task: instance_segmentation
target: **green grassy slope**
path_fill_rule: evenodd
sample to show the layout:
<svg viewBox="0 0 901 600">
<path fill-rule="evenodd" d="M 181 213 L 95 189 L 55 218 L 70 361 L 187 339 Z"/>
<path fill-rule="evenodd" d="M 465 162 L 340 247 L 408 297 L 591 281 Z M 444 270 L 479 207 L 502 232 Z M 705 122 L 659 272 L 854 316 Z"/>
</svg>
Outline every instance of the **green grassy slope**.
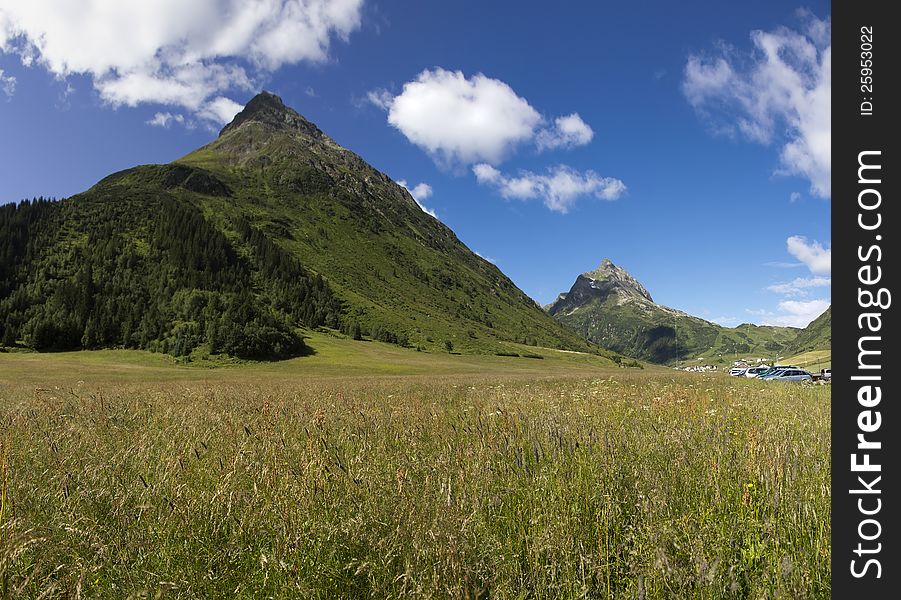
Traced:
<svg viewBox="0 0 901 600">
<path fill-rule="evenodd" d="M 733 328 L 720 328 L 716 341 L 709 349 L 698 353 L 690 358 L 713 364 L 727 364 L 737 359 L 749 359 L 759 358 L 771 360 L 778 356 L 784 356 L 787 352 L 786 348 L 794 339 L 799 331 L 795 328 L 749 324 L 743 324 Z"/>
<path fill-rule="evenodd" d="M 786 350 L 788 353 L 795 354 L 816 350 L 827 350 L 831 349 L 831 305 L 825 312 L 814 320 L 805 328 L 799 332 L 797 336 L 788 346 Z"/>
<path fill-rule="evenodd" d="M 779 361 L 782 363 L 793 365 L 806 369 L 814 373 L 816 373 L 825 368 L 831 368 L 831 349 L 825 349 L 823 350 L 812 350 L 793 355 L 789 355 Z"/>
</svg>

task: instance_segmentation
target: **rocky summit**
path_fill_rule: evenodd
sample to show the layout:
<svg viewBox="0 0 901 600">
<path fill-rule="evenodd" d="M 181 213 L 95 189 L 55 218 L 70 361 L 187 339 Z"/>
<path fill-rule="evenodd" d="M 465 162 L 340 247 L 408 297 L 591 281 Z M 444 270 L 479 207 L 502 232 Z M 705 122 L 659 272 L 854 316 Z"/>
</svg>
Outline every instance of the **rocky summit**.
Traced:
<svg viewBox="0 0 901 600">
<path fill-rule="evenodd" d="M 606 257 L 597 269 L 579 275 L 569 292 L 560 294 L 555 302 L 548 306 L 547 310 L 551 315 L 564 314 L 575 310 L 593 300 L 604 301 L 611 297 L 618 303 L 633 301 L 645 301 L 653 303 L 650 293 L 633 277 L 629 273 L 617 266 Z"/>
</svg>

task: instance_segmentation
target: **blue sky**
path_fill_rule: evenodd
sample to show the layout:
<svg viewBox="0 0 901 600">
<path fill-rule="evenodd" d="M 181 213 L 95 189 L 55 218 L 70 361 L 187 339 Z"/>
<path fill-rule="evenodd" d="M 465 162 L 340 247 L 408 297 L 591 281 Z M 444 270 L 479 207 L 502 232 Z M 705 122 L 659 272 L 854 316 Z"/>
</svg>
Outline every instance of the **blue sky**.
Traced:
<svg viewBox="0 0 901 600">
<path fill-rule="evenodd" d="M 409 188 L 474 251 L 493 261 L 531 297 L 545 304 L 607 256 L 639 278 L 658 302 L 729 325 L 745 322 L 803 325 L 828 306 L 830 294 L 830 58 L 829 3 L 613 2 L 491 2 L 327 0 L 196 0 L 188 12 L 180 1 L 108 3 L 101 0 L 15 0 L 0 7 L 0 203 L 38 195 L 63 197 L 82 191 L 109 173 L 138 164 L 168 162 L 213 139 L 224 122 L 260 89 L 272 90 L 337 141 Z"/>
</svg>

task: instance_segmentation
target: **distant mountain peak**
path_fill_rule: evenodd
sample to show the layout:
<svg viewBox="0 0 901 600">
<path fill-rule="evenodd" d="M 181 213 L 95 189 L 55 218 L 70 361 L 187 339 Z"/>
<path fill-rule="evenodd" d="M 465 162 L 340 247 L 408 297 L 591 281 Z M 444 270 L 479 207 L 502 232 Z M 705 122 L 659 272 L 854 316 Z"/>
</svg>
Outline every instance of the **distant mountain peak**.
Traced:
<svg viewBox="0 0 901 600">
<path fill-rule="evenodd" d="M 788 328 L 763 326 L 742 326 L 738 328 L 726 328 L 687 313 L 654 302 L 647 290 L 629 273 L 606 257 L 596 269 L 578 275 L 570 290 L 559 295 L 556 301 L 544 308 L 550 315 L 580 333 L 584 338 L 627 356 L 660 363 L 668 363 L 689 358 L 715 359 L 728 354 L 767 357 L 782 351 L 797 332 Z"/>
<path fill-rule="evenodd" d="M 262 123 L 278 129 L 297 130 L 317 138 L 323 136 L 322 131 L 314 124 L 305 118 L 293 109 L 284 104 L 280 97 L 267 91 L 262 91 L 251 99 L 232 121 L 221 130 L 220 137 L 228 132 L 236 129 L 248 122 Z"/>
<path fill-rule="evenodd" d="M 652 295 L 631 274 L 616 265 L 608 258 L 604 258 L 598 268 L 593 271 L 583 273 L 581 277 L 593 281 L 597 290 L 597 283 L 604 282 L 608 283 L 604 287 L 616 292 L 625 298 L 642 298 L 653 303 Z"/>
</svg>

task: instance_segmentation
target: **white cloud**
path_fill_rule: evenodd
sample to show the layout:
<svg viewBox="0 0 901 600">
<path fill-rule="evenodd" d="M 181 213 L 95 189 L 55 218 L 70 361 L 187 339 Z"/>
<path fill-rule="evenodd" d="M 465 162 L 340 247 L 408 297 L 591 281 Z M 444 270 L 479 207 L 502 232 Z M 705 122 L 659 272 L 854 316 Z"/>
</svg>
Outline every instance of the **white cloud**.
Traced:
<svg viewBox="0 0 901 600">
<path fill-rule="evenodd" d="M 0 90 L 9 98 L 11 98 L 15 92 L 16 85 L 17 81 L 15 77 L 11 75 L 5 75 L 4 69 L 0 69 Z"/>
<path fill-rule="evenodd" d="M 412 187 L 408 187 L 406 180 L 399 180 L 396 182 L 407 190 L 422 210 L 434 218 L 438 219 L 437 213 L 433 210 L 424 205 L 422 201 L 430 197 L 433 192 L 432 187 L 428 184 L 424 183 L 420 183 Z"/>
<path fill-rule="evenodd" d="M 411 194 L 418 200 L 423 200 L 427 198 L 432 195 L 432 190 L 431 186 L 425 183 L 420 183 L 412 188 Z"/>
<path fill-rule="evenodd" d="M 620 197 L 626 190 L 625 184 L 620 180 L 609 177 L 602 177 L 589 170 L 581 173 L 565 165 L 559 165 L 549 170 L 547 175 L 538 174 L 528 171 L 523 171 L 517 176 L 506 176 L 489 164 L 481 163 L 473 166 L 472 170 L 479 183 L 496 187 L 503 198 L 524 199 L 540 198 L 549 209 L 565 214 L 580 197 L 592 195 L 600 199 L 614 200 Z"/>
<path fill-rule="evenodd" d="M 157 112 L 152 119 L 145 122 L 148 124 L 154 126 L 165 128 L 170 127 L 172 123 L 177 123 L 181 125 L 185 125 L 185 117 L 181 114 L 173 114 L 169 112 Z"/>
<path fill-rule="evenodd" d="M 281 66 L 305 61 L 319 63 L 326 61 L 333 38 L 344 40 L 361 25 L 362 0 L 196 0 L 112 1 L 108 0 L 48 0 L 7 3 L 0 6 L 0 52 L 17 54 L 24 65 L 38 64 L 57 77 L 88 75 L 103 100 L 114 106 L 153 103 L 181 107 L 220 124 L 232 107 L 223 93 L 256 88 L 255 79 Z"/>
<path fill-rule="evenodd" d="M 801 199 L 802 197 L 801 193 L 797 192 L 792 192 L 790 195 L 790 202 L 793 203 Z"/>
<path fill-rule="evenodd" d="M 820 242 L 816 241 L 808 242 L 806 238 L 802 236 L 792 236 L 787 239 L 787 249 L 789 253 L 805 265 L 813 274 L 820 275 L 829 275 L 831 272 L 831 248 L 823 246 Z"/>
<path fill-rule="evenodd" d="M 539 131 L 535 140 L 539 151 L 560 148 L 570 148 L 588 144 L 594 138 L 594 133 L 591 127 L 583 121 L 578 113 L 556 118 L 553 127 Z"/>
<path fill-rule="evenodd" d="M 416 79 L 405 84 L 401 93 L 396 96 L 384 88 L 369 91 L 366 100 L 388 113 L 388 122 L 404 134 L 409 141 L 425 150 L 440 164 L 446 166 L 479 163 L 498 164 L 523 143 L 534 143 L 538 151 L 571 148 L 587 144 L 594 138 L 594 132 L 578 113 L 557 117 L 549 126 L 540 113 L 506 83 L 480 73 L 468 78 L 461 72 L 438 68 L 421 72 Z"/>
<path fill-rule="evenodd" d="M 819 277 L 800 278 L 796 278 L 790 282 L 771 285 L 767 287 L 769 291 L 780 294 L 792 296 L 806 295 L 811 288 L 826 287 L 831 287 L 831 277 Z"/>
<path fill-rule="evenodd" d="M 472 169 L 479 183 L 497 183 L 503 178 L 499 170 L 492 166 L 484 163 L 473 165 Z"/>
<path fill-rule="evenodd" d="M 534 137 L 536 128 L 542 121 L 541 115 L 524 99 L 517 95 L 510 86 L 499 80 L 490 78 L 480 73 L 468 78 L 460 71 L 437 69 L 422 71 L 416 79 L 405 84 L 402 93 L 395 97 L 383 90 L 372 92 L 368 95 L 370 101 L 388 111 L 388 122 L 403 133 L 411 142 L 427 151 L 437 161 L 446 165 L 480 162 L 496 163 L 501 161 L 519 144 Z"/>
<path fill-rule="evenodd" d="M 818 19 L 808 12 L 802 12 L 804 32 L 782 27 L 770 32 L 755 30 L 750 35 L 755 50 L 750 57 L 741 56 L 731 47 L 720 45 L 715 56 L 690 55 L 684 71 L 683 91 L 687 99 L 714 130 L 737 133 L 761 144 L 780 143 L 781 174 L 799 175 L 809 180 L 811 194 L 828 199 L 831 193 L 831 21 Z"/>
<path fill-rule="evenodd" d="M 209 121 L 219 123 L 223 125 L 228 123 L 243 109 L 243 105 L 233 101 L 228 98 L 220 96 L 209 102 L 204 105 L 199 112 L 199 116 Z"/>
<path fill-rule="evenodd" d="M 804 327 L 811 321 L 825 311 L 830 304 L 830 298 L 807 300 L 787 299 L 794 297 L 806 297 L 812 290 L 820 288 L 831 288 L 831 248 L 825 247 L 818 241 L 808 241 L 804 236 L 792 236 L 787 239 L 787 251 L 800 262 L 796 263 L 769 263 L 773 266 L 781 267 L 806 266 L 813 276 L 807 277 L 798 277 L 789 282 L 771 285 L 765 288 L 769 291 L 783 296 L 783 300 L 778 303 L 778 312 L 762 311 L 749 311 L 763 318 L 765 324 L 800 327 Z"/>
<path fill-rule="evenodd" d="M 389 111 L 391 107 L 394 97 L 388 90 L 382 89 L 377 89 L 367 93 L 367 100 L 377 107 L 385 111 Z M 366 104 L 361 101 L 361 105 Z"/>
<path fill-rule="evenodd" d="M 831 305 L 829 299 L 816 299 L 808 301 L 788 300 L 783 301 L 778 304 L 779 314 L 765 312 L 761 314 L 764 318 L 764 324 L 769 325 L 796 327 L 803 328 L 820 315 Z"/>
</svg>

